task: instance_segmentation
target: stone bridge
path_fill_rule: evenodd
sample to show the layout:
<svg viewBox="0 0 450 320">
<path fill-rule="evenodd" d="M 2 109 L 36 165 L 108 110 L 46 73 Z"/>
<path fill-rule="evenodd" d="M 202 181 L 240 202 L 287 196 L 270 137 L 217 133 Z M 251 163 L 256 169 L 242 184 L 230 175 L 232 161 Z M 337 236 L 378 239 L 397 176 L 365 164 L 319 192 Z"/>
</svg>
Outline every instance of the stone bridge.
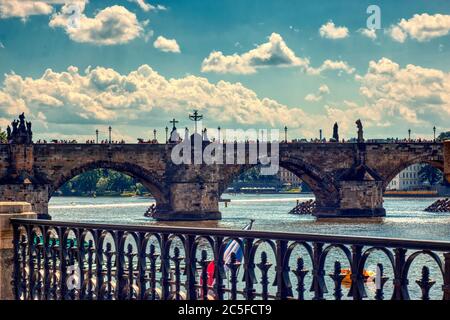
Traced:
<svg viewBox="0 0 450 320">
<path fill-rule="evenodd" d="M 170 159 L 176 144 L 38 144 L 24 143 L 0 144 L 0 201 L 26 201 L 32 204 L 34 211 L 40 213 L 44 218 L 48 213 L 48 202 L 54 192 L 72 178 L 84 172 L 98 168 L 112 169 L 130 175 L 147 187 L 157 201 L 155 218 L 162 220 L 191 220 L 220 219 L 219 202 L 221 195 L 234 178 L 256 164 L 248 150 L 257 147 L 256 143 L 245 144 L 245 160 L 239 164 L 176 164 Z M 446 172 L 447 179 L 450 178 L 450 141 L 446 142 L 426 143 L 280 143 L 279 148 L 279 165 L 293 172 L 310 186 L 316 197 L 318 217 L 366 217 L 383 216 L 385 212 L 383 205 L 383 192 L 391 179 L 408 166 L 417 163 L 427 163 Z M 213 145 L 226 151 L 223 157 L 230 153 L 236 156 L 239 148 L 234 144 L 223 144 L 202 142 L 200 153 Z M 269 143 L 268 154 L 272 156 L 273 149 Z"/>
</svg>

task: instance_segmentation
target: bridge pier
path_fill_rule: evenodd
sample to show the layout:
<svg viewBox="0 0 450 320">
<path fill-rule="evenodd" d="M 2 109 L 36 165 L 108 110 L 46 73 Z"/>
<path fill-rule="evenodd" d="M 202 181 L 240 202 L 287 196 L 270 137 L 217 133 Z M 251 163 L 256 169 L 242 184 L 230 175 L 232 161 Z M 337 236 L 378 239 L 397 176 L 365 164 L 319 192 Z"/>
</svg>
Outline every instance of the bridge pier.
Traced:
<svg viewBox="0 0 450 320">
<path fill-rule="evenodd" d="M 339 181 L 339 196 L 331 194 L 327 195 L 332 199 L 336 199 L 336 207 L 327 207 L 327 210 L 321 210 L 320 205 L 317 209 L 315 216 L 319 218 L 362 218 L 383 217 L 386 213 L 383 204 L 383 180 L 372 170 L 364 165 L 353 166 Z"/>
<path fill-rule="evenodd" d="M 163 221 L 184 221 L 207 220 L 221 220 L 221 214 L 219 210 L 219 200 L 218 183 L 196 182 L 180 182 L 178 183 L 172 183 L 170 186 L 169 202 L 166 204 L 158 204 L 156 211 L 153 218 Z"/>
</svg>

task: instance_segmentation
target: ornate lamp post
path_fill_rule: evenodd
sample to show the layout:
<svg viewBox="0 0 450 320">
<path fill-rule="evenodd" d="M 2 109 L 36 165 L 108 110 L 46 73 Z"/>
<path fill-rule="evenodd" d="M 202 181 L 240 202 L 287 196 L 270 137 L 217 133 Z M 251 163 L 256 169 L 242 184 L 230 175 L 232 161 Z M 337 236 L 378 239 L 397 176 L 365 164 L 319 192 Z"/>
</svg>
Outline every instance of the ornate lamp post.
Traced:
<svg viewBox="0 0 450 320">
<path fill-rule="evenodd" d="M 285 135 L 285 143 L 287 143 L 288 142 L 287 137 L 287 130 L 288 130 L 287 126 L 284 127 Z"/>
<path fill-rule="evenodd" d="M 433 130 L 434 139 L 433 139 L 435 143 L 436 139 L 436 128 L 434 125 Z"/>
<path fill-rule="evenodd" d="M 111 144 L 112 141 L 111 136 L 112 127 L 110 125 L 108 129 L 109 129 L 109 143 Z"/>
<path fill-rule="evenodd" d="M 319 132 L 319 140 L 322 141 L 322 129 L 320 129 Z"/>
<path fill-rule="evenodd" d="M 156 143 L 156 134 L 157 130 L 155 128 L 153 131 L 153 139 Z"/>
<path fill-rule="evenodd" d="M 217 129 L 218 129 L 218 143 L 220 143 L 220 139 L 221 139 L 220 135 L 221 131 L 221 127 L 219 125 Z"/>
<path fill-rule="evenodd" d="M 98 129 L 96 129 L 96 142 L 98 145 L 98 139 L 99 133 Z"/>
<path fill-rule="evenodd" d="M 408 129 L 408 138 L 410 142 L 411 140 L 411 129 Z"/>
<path fill-rule="evenodd" d="M 168 140 L 168 127 L 166 126 L 165 128 L 166 142 L 167 144 Z"/>
</svg>

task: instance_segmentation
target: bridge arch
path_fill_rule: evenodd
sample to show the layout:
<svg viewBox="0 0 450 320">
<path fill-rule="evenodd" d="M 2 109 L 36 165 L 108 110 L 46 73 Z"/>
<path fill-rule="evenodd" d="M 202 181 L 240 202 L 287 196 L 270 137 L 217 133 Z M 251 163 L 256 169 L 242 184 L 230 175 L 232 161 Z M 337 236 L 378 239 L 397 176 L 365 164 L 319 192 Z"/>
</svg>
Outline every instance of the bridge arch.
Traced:
<svg viewBox="0 0 450 320">
<path fill-rule="evenodd" d="M 417 164 L 427 164 L 443 172 L 444 170 L 444 165 L 443 161 L 437 160 L 433 157 L 426 155 L 422 155 L 406 160 L 407 161 L 402 161 L 396 165 L 392 167 L 392 169 L 388 171 L 387 175 L 384 177 L 383 186 L 383 191 L 385 191 L 390 182 L 401 172 L 411 166 Z"/>
<path fill-rule="evenodd" d="M 330 175 L 322 171 L 315 166 L 299 158 L 292 157 L 280 160 L 279 166 L 293 173 L 308 185 L 315 196 L 318 210 L 327 210 L 327 208 L 335 208 L 339 199 L 339 190 Z M 231 169 L 225 168 L 226 172 L 224 175 L 224 179 L 219 187 L 219 196 L 221 196 L 232 182 L 236 178 L 245 172 L 256 166 L 261 165 L 259 164 L 233 165 Z"/>
<path fill-rule="evenodd" d="M 75 177 L 86 172 L 97 169 L 109 169 L 126 174 L 134 178 L 150 191 L 156 202 L 159 206 L 167 204 L 167 197 L 163 183 L 157 174 L 142 167 L 128 162 L 97 161 L 94 161 L 86 163 L 65 170 L 54 177 L 50 179 L 50 186 L 48 195 L 50 200 L 55 191 L 56 191 L 66 183 Z"/>
</svg>

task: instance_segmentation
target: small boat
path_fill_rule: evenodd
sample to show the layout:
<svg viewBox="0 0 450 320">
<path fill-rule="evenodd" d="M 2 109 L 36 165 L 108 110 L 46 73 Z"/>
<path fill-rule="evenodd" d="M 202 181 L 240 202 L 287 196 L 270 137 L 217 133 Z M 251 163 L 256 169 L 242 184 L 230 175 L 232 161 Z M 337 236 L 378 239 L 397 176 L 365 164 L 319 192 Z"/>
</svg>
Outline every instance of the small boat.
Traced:
<svg viewBox="0 0 450 320">
<path fill-rule="evenodd" d="M 341 274 L 345 275 L 345 276 L 342 281 L 343 285 L 344 284 L 350 285 L 352 283 L 351 276 L 351 270 L 349 269 L 342 269 L 341 272 Z M 364 282 L 367 282 L 375 277 L 375 272 L 366 270 L 363 271 L 363 276 Z"/>
</svg>

